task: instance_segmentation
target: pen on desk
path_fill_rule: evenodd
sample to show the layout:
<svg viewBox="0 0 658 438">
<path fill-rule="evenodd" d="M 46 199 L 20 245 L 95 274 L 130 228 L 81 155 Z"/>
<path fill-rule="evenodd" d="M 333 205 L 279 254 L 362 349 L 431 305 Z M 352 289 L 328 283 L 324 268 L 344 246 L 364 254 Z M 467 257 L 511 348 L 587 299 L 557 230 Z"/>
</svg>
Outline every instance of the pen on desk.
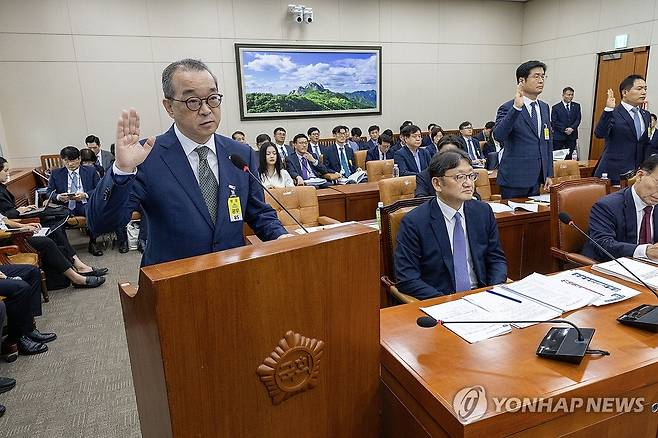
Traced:
<svg viewBox="0 0 658 438">
<path fill-rule="evenodd" d="M 515 298 L 496 292 L 492 290 L 487 290 L 486 292 L 499 296 L 518 303 L 522 303 L 523 302 Z"/>
</svg>

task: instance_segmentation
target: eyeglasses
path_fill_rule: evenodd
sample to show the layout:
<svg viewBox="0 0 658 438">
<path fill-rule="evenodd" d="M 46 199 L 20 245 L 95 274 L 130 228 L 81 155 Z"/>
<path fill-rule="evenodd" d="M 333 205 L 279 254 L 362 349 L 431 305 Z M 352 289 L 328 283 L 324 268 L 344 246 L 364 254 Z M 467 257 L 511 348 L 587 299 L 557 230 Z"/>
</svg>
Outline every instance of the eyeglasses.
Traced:
<svg viewBox="0 0 658 438">
<path fill-rule="evenodd" d="M 196 97 L 192 97 L 185 100 L 181 100 L 172 98 L 168 98 L 171 100 L 183 103 L 185 103 L 186 107 L 191 111 L 197 111 L 201 108 L 204 101 L 205 101 L 209 108 L 216 108 L 220 106 L 222 101 L 223 95 L 215 93 L 210 95 L 203 99 Z"/>
<path fill-rule="evenodd" d="M 545 74 L 542 74 L 536 73 L 528 76 L 530 77 L 528 78 L 536 79 L 540 79 L 544 80 L 548 78 L 549 77 Z"/>
<path fill-rule="evenodd" d="M 457 182 L 458 183 L 463 184 L 467 179 L 474 182 L 478 179 L 478 175 L 480 175 L 476 172 L 472 172 L 474 173 L 466 174 L 459 174 L 448 176 L 444 176 L 444 178 L 451 178 Z"/>
</svg>

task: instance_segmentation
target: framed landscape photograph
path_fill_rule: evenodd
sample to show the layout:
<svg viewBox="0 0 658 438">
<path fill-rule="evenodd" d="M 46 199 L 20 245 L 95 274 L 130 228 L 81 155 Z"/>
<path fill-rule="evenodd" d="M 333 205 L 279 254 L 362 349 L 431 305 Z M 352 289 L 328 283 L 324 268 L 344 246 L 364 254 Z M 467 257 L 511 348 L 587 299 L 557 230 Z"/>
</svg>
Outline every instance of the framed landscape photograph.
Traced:
<svg viewBox="0 0 658 438">
<path fill-rule="evenodd" d="M 241 120 L 304 117 L 327 117 L 381 114 L 381 46 L 352 46 L 348 47 L 326 46 L 271 45 L 241 44 L 235 43 Z"/>
</svg>

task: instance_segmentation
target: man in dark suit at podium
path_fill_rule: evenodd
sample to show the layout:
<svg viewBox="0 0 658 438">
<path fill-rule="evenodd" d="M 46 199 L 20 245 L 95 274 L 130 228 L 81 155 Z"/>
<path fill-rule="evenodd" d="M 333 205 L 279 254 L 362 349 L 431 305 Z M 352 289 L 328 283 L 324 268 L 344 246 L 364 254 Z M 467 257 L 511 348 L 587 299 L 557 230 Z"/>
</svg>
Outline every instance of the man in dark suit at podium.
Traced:
<svg viewBox="0 0 658 438">
<path fill-rule="evenodd" d="M 553 150 L 569 149 L 567 157 L 571 157 L 576 146 L 576 141 L 578 137 L 578 127 L 581 121 L 581 109 L 579 104 L 573 101 L 574 91 L 572 87 L 564 87 L 562 95 L 562 101 L 556 104 L 552 108 L 551 118 L 554 133 L 553 144 Z"/>
<path fill-rule="evenodd" d="M 620 83 L 619 90 L 621 97 L 621 102 L 618 106 L 612 89 L 607 90 L 606 106 L 594 131 L 595 137 L 605 139 L 605 147 L 593 176 L 600 177 L 606 172 L 612 184 L 620 184 L 620 175 L 631 170 L 636 170 L 648 154 L 648 128 L 650 124 L 650 113 L 641 107 L 646 99 L 647 87 L 644 78 L 638 75 L 630 75 Z"/>
<path fill-rule="evenodd" d="M 397 286 L 400 291 L 419 299 L 425 299 L 489 285 L 505 283 L 507 275 L 507 264 L 500 242 L 495 217 L 490 207 L 485 203 L 471 199 L 473 195 L 477 176 L 468 157 L 462 151 L 445 151 L 434 156 L 430 165 L 431 182 L 436 194 L 436 199 L 432 199 L 414 209 L 403 218 L 397 236 L 397 245 L 394 258 Z"/>
<path fill-rule="evenodd" d="M 615 257 L 633 257 L 640 258 L 647 257 L 658 261 L 658 213 L 658 209 L 654 208 L 658 201 L 658 155 L 652 155 L 643 162 L 637 172 L 636 182 L 632 186 L 613 193 L 602 198 L 594 204 L 590 212 L 589 225 L 589 235 Z M 608 257 L 587 240 L 582 250 L 583 255 L 599 261 L 608 261 Z"/>
<path fill-rule="evenodd" d="M 140 204 L 148 217 L 149 235 L 141 265 L 147 265 L 200 255 L 244 245 L 243 222 L 247 223 L 262 240 L 272 240 L 286 234 L 273 209 L 264 202 L 263 190 L 248 174 L 235 167 L 229 159 L 229 155 L 237 154 L 253 169 L 258 168 L 250 147 L 223 136 L 215 134 L 221 118 L 220 106 L 222 98 L 217 87 L 217 80 L 205 64 L 198 60 L 187 59 L 171 63 L 163 72 L 164 108 L 174 121 L 173 126 L 165 133 L 156 138 L 150 137 L 140 144 L 139 116 L 134 109 L 123 111 L 117 125 L 116 160 L 92 194 L 87 211 L 88 226 L 96 233 L 108 232 L 121 223 L 127 223 L 132 212 Z"/>
</svg>

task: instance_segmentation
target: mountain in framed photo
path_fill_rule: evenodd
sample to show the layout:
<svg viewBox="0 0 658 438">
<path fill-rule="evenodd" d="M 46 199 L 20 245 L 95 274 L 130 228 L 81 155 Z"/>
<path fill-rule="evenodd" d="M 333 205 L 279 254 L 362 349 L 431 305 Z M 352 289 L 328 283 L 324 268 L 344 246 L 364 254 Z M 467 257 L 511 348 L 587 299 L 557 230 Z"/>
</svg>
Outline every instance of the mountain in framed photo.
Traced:
<svg viewBox="0 0 658 438">
<path fill-rule="evenodd" d="M 261 46 L 236 44 L 236 58 L 238 62 L 238 80 L 240 92 L 241 119 L 308 117 L 368 114 L 381 114 L 381 47 L 358 47 L 342 48 L 319 46 Z"/>
</svg>

